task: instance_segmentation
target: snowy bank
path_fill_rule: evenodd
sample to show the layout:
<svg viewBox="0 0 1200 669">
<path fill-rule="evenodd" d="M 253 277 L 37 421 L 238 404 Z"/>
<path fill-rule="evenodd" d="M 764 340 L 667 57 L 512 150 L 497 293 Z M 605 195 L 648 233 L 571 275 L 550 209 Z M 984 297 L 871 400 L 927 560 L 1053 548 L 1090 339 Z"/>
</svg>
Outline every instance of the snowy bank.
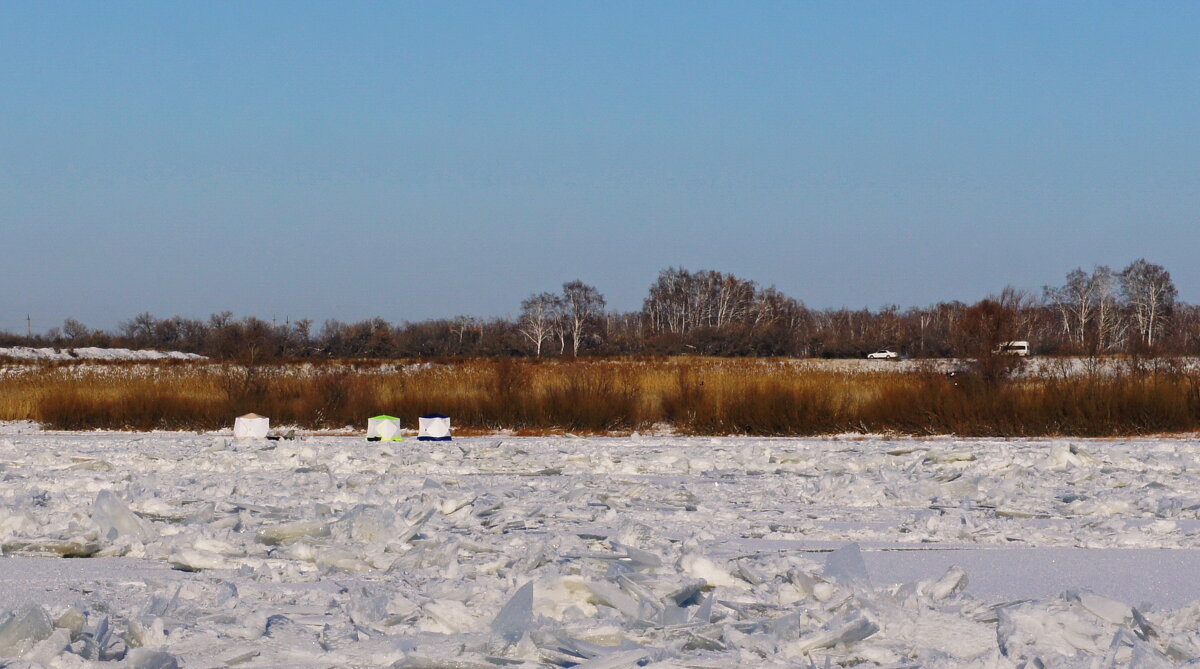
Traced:
<svg viewBox="0 0 1200 669">
<path fill-rule="evenodd" d="M 0 358 L 10 358 L 18 360 L 45 361 L 90 360 L 129 361 L 178 360 L 201 360 L 207 357 L 198 354 L 173 351 L 135 350 L 120 348 L 98 348 L 94 347 L 60 348 L 0 347 Z"/>
</svg>

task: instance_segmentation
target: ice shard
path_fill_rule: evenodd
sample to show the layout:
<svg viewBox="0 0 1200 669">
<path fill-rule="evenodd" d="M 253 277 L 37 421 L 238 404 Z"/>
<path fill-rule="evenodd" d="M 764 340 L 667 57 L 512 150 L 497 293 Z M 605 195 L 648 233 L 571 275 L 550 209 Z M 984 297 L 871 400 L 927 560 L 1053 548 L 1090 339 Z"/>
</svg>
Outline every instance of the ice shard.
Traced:
<svg viewBox="0 0 1200 669">
<path fill-rule="evenodd" d="M 109 490 L 102 490 L 97 496 L 92 508 L 92 520 L 97 526 L 102 537 L 113 540 L 121 536 L 143 539 L 151 535 L 151 531 L 145 522 L 131 511 L 123 501 Z"/>
<path fill-rule="evenodd" d="M 491 630 L 510 643 L 515 643 L 533 627 L 533 583 L 529 582 L 519 588 L 502 608 L 491 623 Z"/>
<path fill-rule="evenodd" d="M 869 575 L 858 544 L 852 543 L 830 553 L 827 557 L 823 574 L 827 578 L 831 578 L 843 584 L 849 584 L 870 585 Z"/>
<path fill-rule="evenodd" d="M 0 657 L 20 657 L 53 633 L 53 624 L 45 609 L 35 603 L 28 603 L 10 614 L 0 625 Z"/>
</svg>

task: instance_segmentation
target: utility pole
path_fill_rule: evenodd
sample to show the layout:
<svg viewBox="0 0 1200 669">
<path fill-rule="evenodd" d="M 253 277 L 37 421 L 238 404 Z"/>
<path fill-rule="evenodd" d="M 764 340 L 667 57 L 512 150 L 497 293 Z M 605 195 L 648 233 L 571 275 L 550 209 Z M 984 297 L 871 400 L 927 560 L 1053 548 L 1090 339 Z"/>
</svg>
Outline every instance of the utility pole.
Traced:
<svg viewBox="0 0 1200 669">
<path fill-rule="evenodd" d="M 26 316 L 27 324 L 27 338 L 32 338 L 31 319 L 30 314 L 27 313 L 27 318 Z"/>
</svg>

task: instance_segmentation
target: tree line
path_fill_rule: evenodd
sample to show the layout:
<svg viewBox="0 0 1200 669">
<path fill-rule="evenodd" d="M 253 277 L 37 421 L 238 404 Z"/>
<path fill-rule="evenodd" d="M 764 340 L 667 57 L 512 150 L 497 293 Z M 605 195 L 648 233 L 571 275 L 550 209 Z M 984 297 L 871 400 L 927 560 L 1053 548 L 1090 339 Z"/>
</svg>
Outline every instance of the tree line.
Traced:
<svg viewBox="0 0 1200 669">
<path fill-rule="evenodd" d="M 1008 288 L 997 295 L 973 304 L 954 301 L 903 309 L 893 305 L 875 309 L 814 309 L 772 287 L 719 271 L 671 268 L 660 271 L 638 312 L 611 311 L 599 289 L 577 280 L 563 284 L 560 291 L 536 293 L 521 303 L 518 317 L 484 319 L 467 316 L 394 324 L 380 317 L 352 323 L 329 320 L 318 326 L 308 319 L 280 324 L 224 312 L 201 319 L 140 314 L 109 331 L 92 329 L 72 318 L 43 334 L 0 333 L 0 346 L 149 348 L 197 353 L 221 359 L 334 358 L 438 358 L 488 356 L 571 357 L 583 355 L 660 355 L 860 357 L 873 350 L 889 348 L 912 357 L 968 356 L 998 340 L 1028 339 L 1038 354 L 1093 355 L 1124 353 L 1200 355 L 1200 306 L 1182 302 L 1167 269 L 1140 258 L 1118 272 L 1106 266 L 1068 271 L 1062 285 L 1046 286 L 1038 293 Z"/>
</svg>

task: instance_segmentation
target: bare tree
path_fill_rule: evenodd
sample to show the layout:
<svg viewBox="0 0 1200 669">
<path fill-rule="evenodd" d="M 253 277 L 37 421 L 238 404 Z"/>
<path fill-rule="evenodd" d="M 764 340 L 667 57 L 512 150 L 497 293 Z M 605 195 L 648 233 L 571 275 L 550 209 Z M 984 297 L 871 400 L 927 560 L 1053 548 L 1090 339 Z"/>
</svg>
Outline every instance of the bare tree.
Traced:
<svg viewBox="0 0 1200 669">
<path fill-rule="evenodd" d="M 1116 274 L 1107 266 L 1096 266 L 1090 279 L 1094 288 L 1095 309 L 1094 322 L 1094 347 L 1096 351 L 1105 351 L 1121 339 L 1122 322 L 1118 295 Z"/>
<path fill-rule="evenodd" d="M 754 312 L 759 295 L 754 282 L 741 279 L 733 275 L 710 270 L 703 270 L 693 273 L 681 268 L 670 268 L 661 272 L 644 303 L 643 309 L 653 331 L 686 334 L 698 328 L 721 328 L 731 324 L 752 323 L 756 316 Z"/>
<path fill-rule="evenodd" d="M 594 287 L 577 280 L 563 284 L 563 295 L 565 322 L 572 338 L 572 356 L 576 357 L 582 342 L 587 335 L 595 332 L 598 319 L 603 315 L 606 302 L 601 293 Z"/>
<path fill-rule="evenodd" d="M 1078 267 L 1067 274 L 1067 283 L 1060 287 L 1044 286 L 1043 291 L 1046 301 L 1052 305 L 1061 318 L 1062 334 L 1079 350 L 1083 350 L 1091 340 L 1099 350 L 1104 347 L 1105 338 L 1113 326 L 1112 321 L 1116 314 L 1115 283 L 1111 269 L 1105 266 L 1096 266 L 1090 275 Z"/>
<path fill-rule="evenodd" d="M 543 344 L 551 338 L 559 324 L 564 307 L 564 298 L 548 292 L 543 292 L 532 296 L 521 303 L 521 314 L 518 324 L 518 330 L 522 336 L 530 341 L 534 348 L 535 356 L 540 357 Z"/>
<path fill-rule="evenodd" d="M 693 297 L 690 285 L 693 281 L 691 273 L 682 268 L 670 268 L 660 272 L 658 279 L 651 287 L 649 294 L 644 303 L 643 309 L 652 331 L 679 334 L 687 332 L 692 326 Z"/>
<path fill-rule="evenodd" d="M 90 333 L 89 329 L 81 322 L 73 318 L 69 318 L 64 321 L 62 329 L 62 333 L 64 337 L 73 342 L 81 340 L 88 336 Z"/>
<path fill-rule="evenodd" d="M 451 329 L 453 333 L 457 338 L 456 355 L 463 355 L 466 344 L 466 337 L 469 332 L 478 332 L 482 329 L 480 320 L 470 316 L 461 315 L 452 320 Z"/>
<path fill-rule="evenodd" d="M 149 346 L 153 340 L 155 327 L 157 320 L 150 312 L 143 312 L 132 319 L 119 324 L 120 335 L 128 341 L 128 345 L 135 347 L 142 347 Z"/>
<path fill-rule="evenodd" d="M 1121 289 L 1144 344 L 1148 347 L 1153 347 L 1157 336 L 1170 315 L 1178 292 L 1168 272 L 1162 266 L 1150 263 L 1143 259 L 1138 259 L 1125 268 L 1120 275 Z"/>
<path fill-rule="evenodd" d="M 1017 358 L 1004 354 L 1002 347 L 1006 342 L 1013 341 L 1021 330 L 1018 311 L 1013 304 L 1020 302 L 1020 297 L 1006 293 L 996 298 L 987 298 L 965 310 L 954 332 L 955 346 L 959 353 L 975 359 L 979 376 L 985 387 L 994 387 L 1005 381 L 1011 374 L 1018 362 Z"/>
</svg>

